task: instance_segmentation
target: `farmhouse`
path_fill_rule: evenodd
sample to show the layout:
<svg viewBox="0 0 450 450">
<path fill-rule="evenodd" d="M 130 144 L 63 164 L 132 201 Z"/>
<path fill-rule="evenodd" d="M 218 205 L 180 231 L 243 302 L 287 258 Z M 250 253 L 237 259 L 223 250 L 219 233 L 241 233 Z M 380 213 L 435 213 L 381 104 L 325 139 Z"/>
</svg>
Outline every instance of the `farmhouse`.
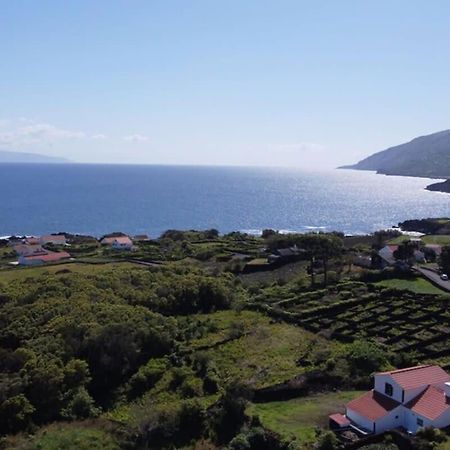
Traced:
<svg viewBox="0 0 450 450">
<path fill-rule="evenodd" d="M 38 254 L 44 251 L 41 245 L 37 245 L 33 244 L 33 245 L 22 244 L 18 244 L 13 246 L 13 248 L 16 253 L 20 256 L 30 256 L 34 254 Z"/>
<path fill-rule="evenodd" d="M 374 389 L 353 400 L 346 405 L 345 416 L 339 415 L 330 415 L 330 424 L 335 428 L 342 428 L 345 424 L 358 430 L 364 434 L 378 434 L 391 429 L 402 428 L 411 433 L 416 433 L 419 428 L 426 427 L 444 428 L 450 425 L 450 376 L 441 367 L 433 365 L 424 365 L 375 374 Z"/>
<path fill-rule="evenodd" d="M 101 240 L 101 244 L 104 245 L 110 246 L 112 248 L 116 250 L 132 250 L 133 248 L 133 243 L 131 239 L 127 236 L 115 236 L 113 237 L 106 237 Z"/>
<path fill-rule="evenodd" d="M 19 264 L 22 265 L 32 266 L 37 265 L 42 265 L 48 263 L 53 263 L 58 262 L 63 259 L 67 259 L 70 258 L 70 254 L 66 252 L 50 252 L 43 250 L 43 251 L 27 256 L 19 256 Z"/>
<path fill-rule="evenodd" d="M 51 244 L 56 245 L 65 245 L 66 243 L 66 239 L 64 235 L 52 235 L 54 234 L 40 237 L 40 244 L 43 245 Z"/>
</svg>

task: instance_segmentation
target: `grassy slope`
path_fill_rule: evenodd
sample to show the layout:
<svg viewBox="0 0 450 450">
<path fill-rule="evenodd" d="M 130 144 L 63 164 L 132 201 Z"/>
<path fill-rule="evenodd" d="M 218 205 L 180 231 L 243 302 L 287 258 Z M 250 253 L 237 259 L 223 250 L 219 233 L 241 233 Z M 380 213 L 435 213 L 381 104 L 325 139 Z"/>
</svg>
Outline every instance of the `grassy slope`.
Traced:
<svg viewBox="0 0 450 450">
<path fill-rule="evenodd" d="M 10 439 L 7 445 L 6 449 L 31 450 L 58 450 L 62 449 L 67 450 L 119 450 L 119 447 L 110 434 L 98 428 L 92 428 L 82 424 L 72 423 L 74 424 L 63 423 L 59 424 L 53 424 L 41 429 L 31 440 L 23 440 L 19 437 Z"/>
<path fill-rule="evenodd" d="M 132 268 L 145 270 L 144 266 L 140 266 L 136 264 L 128 262 L 116 262 L 118 263 L 102 264 L 93 264 L 71 263 L 67 263 L 34 267 L 19 267 L 12 269 L 4 270 L 0 271 L 0 281 L 8 282 L 18 280 L 23 280 L 29 278 L 33 278 L 40 277 L 44 275 L 52 274 L 64 270 L 70 270 L 71 273 L 95 274 L 110 270 L 119 269 Z"/>
<path fill-rule="evenodd" d="M 256 404 L 252 404 L 248 409 L 249 414 L 258 416 L 264 426 L 278 433 L 287 438 L 294 437 L 303 445 L 307 448 L 315 441 L 315 427 L 326 427 L 328 423 L 328 414 L 335 412 L 343 412 L 345 403 L 361 394 L 361 391 L 345 391 L 339 392 L 319 394 L 312 396 L 284 401 Z"/>
<path fill-rule="evenodd" d="M 450 245 L 450 235 L 426 235 L 421 237 L 422 243 L 423 241 L 426 245 L 427 244 Z M 396 245 L 401 243 L 405 241 L 410 241 L 410 237 L 403 235 L 395 238 L 389 241 L 389 244 Z"/>
<path fill-rule="evenodd" d="M 381 286 L 389 288 L 393 288 L 405 290 L 409 290 L 416 293 L 426 294 L 430 294 L 445 295 L 446 292 L 436 287 L 428 281 L 422 278 L 417 278 L 413 280 L 399 279 L 394 279 L 384 280 L 374 284 Z"/>
</svg>

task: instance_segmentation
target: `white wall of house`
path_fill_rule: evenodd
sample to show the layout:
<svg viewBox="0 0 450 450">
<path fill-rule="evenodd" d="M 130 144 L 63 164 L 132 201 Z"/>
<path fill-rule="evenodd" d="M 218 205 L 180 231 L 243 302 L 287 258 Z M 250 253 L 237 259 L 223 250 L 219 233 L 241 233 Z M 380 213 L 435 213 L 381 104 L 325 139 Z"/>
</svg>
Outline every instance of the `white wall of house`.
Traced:
<svg viewBox="0 0 450 450">
<path fill-rule="evenodd" d="M 395 408 L 385 415 L 376 421 L 376 425 L 375 434 L 381 433 L 390 429 L 396 428 L 403 425 L 404 421 L 404 408 L 401 404 L 396 408 Z"/>
<path fill-rule="evenodd" d="M 419 428 L 424 427 L 431 426 L 435 426 L 432 421 L 428 419 L 423 416 L 419 415 L 414 412 L 410 410 L 405 408 L 405 414 L 404 427 L 409 431 L 413 433 L 417 432 Z M 417 423 L 418 419 L 422 420 L 423 421 L 423 425 L 421 425 Z"/>
<path fill-rule="evenodd" d="M 346 417 L 353 422 L 358 426 L 364 429 L 369 431 L 373 431 L 374 422 L 367 418 L 359 414 L 355 411 L 347 407 L 346 410 Z"/>
<path fill-rule="evenodd" d="M 449 426 L 450 424 L 450 409 L 446 411 L 433 421 L 433 426 L 437 427 L 438 428 L 445 428 Z"/>
<path fill-rule="evenodd" d="M 401 403 L 402 403 L 403 391 L 402 387 L 396 383 L 390 375 L 386 374 L 376 374 L 374 382 L 374 390 L 386 396 L 386 397 L 391 398 Z M 385 394 L 385 383 L 391 384 L 393 388 L 393 395 L 389 396 Z"/>
<path fill-rule="evenodd" d="M 41 265 L 43 264 L 43 261 L 38 259 L 28 259 L 23 256 L 20 256 L 18 260 L 19 264 L 22 265 L 32 266 Z"/>
</svg>

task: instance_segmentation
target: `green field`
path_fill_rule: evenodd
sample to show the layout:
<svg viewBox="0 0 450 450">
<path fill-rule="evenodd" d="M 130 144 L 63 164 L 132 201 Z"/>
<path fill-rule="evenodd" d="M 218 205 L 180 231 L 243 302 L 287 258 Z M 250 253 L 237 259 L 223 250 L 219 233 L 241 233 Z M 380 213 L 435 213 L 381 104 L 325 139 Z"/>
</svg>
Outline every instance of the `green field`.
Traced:
<svg viewBox="0 0 450 450">
<path fill-rule="evenodd" d="M 119 447 L 112 437 L 111 434 L 98 428 L 91 428 L 89 422 L 85 423 L 62 424 L 53 424 L 43 428 L 31 439 L 29 440 L 22 436 L 12 437 L 5 442 L 6 447 L 1 447 L 6 449 L 33 450 L 58 450 L 62 449 L 69 450 L 118 450 Z"/>
<path fill-rule="evenodd" d="M 71 273 L 92 274 L 98 274 L 109 270 L 133 268 L 140 270 L 145 270 L 145 267 L 131 262 L 122 262 L 102 264 L 87 264 L 74 262 L 72 263 L 66 263 L 33 267 L 17 267 L 10 269 L 0 270 L 0 281 L 8 282 L 30 278 L 34 278 L 61 273 L 61 275 L 67 275 Z"/>
<path fill-rule="evenodd" d="M 290 438 L 295 437 L 298 442 L 309 448 L 308 446 L 315 442 L 315 427 L 327 427 L 328 421 L 328 415 L 335 412 L 343 412 L 345 404 L 362 393 L 361 391 L 344 391 L 342 392 L 324 393 L 303 398 L 299 398 L 286 401 L 281 401 L 257 404 L 252 404 L 248 409 L 249 414 L 258 416 L 264 426 L 280 434 L 286 438 Z"/>
<path fill-rule="evenodd" d="M 436 244 L 445 246 L 446 245 L 450 245 L 450 235 L 426 235 L 421 238 L 424 243 L 429 244 Z"/>
<path fill-rule="evenodd" d="M 375 284 L 383 287 L 390 288 L 394 288 L 404 290 L 409 290 L 416 293 L 423 294 L 434 294 L 449 295 L 444 291 L 435 286 L 425 279 L 421 278 L 416 278 L 411 280 L 401 279 L 394 279 L 384 280 Z"/>
<path fill-rule="evenodd" d="M 421 237 L 422 243 L 426 244 L 449 245 L 450 245 L 450 235 L 426 235 Z M 410 237 L 406 235 L 402 235 L 395 238 L 389 241 L 389 244 L 396 245 L 400 244 L 405 241 L 409 241 Z"/>
</svg>

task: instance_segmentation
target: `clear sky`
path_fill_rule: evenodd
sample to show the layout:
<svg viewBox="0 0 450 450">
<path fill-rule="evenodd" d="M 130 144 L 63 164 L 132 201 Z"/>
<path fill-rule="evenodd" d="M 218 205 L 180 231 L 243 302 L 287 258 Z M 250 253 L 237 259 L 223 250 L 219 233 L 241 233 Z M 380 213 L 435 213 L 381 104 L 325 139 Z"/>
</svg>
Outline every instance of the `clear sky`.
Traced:
<svg viewBox="0 0 450 450">
<path fill-rule="evenodd" d="M 261 165 L 330 166 L 353 162 L 371 153 L 424 134 L 450 128 L 450 2 L 446 0 L 152 0 L 3 0 L 0 11 L 0 149 L 64 156 L 80 162 Z"/>
</svg>

